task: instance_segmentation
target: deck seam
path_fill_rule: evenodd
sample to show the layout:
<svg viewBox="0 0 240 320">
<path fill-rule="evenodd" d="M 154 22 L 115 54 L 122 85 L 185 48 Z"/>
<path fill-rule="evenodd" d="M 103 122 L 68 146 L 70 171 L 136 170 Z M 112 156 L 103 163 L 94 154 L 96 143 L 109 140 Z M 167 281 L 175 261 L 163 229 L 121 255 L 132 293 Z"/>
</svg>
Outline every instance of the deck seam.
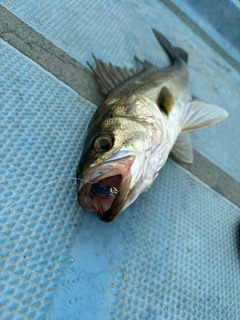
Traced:
<svg viewBox="0 0 240 320">
<path fill-rule="evenodd" d="M 203 30 L 191 19 L 173 3 L 169 0 L 160 0 L 161 4 L 162 3 L 179 18 L 199 37 L 220 56 L 232 67 L 237 71 L 240 72 L 240 63 L 236 60 L 226 51 L 215 41 Z"/>
<path fill-rule="evenodd" d="M 80 63 L 55 45 L 3 6 L 0 4 L 0 37 L 19 51 L 39 65 L 58 79 L 70 87 L 79 94 L 96 105 L 98 105 L 103 101 L 103 97 L 91 72 Z M 180 165 L 215 191 L 234 204 L 240 207 L 240 199 L 238 190 L 240 190 L 240 183 L 227 173 L 209 160 L 196 150 L 194 150 L 194 163 L 190 165 L 180 163 Z M 236 61 L 216 43 L 188 17 L 170 1 L 166 0 L 160 0 L 164 4 L 186 24 L 213 49 L 228 62 L 231 66 L 240 72 L 240 64 Z"/>
</svg>

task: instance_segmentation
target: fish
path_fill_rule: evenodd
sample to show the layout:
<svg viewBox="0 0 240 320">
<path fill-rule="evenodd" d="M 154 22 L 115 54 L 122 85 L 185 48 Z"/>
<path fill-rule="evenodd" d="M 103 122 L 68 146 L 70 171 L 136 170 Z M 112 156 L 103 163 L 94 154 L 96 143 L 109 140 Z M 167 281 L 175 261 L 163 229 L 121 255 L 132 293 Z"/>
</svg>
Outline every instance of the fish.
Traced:
<svg viewBox="0 0 240 320">
<path fill-rule="evenodd" d="M 228 114 L 225 109 L 199 100 L 190 94 L 188 70 L 187 66 L 188 54 L 184 49 L 172 46 L 169 40 L 156 30 L 152 29 L 156 39 L 168 55 L 171 62 L 170 66 L 163 68 L 159 68 L 147 61 L 142 61 L 135 57 L 141 67 L 140 70 L 129 69 L 107 64 L 93 56 L 96 66 L 89 65 L 105 97 L 104 101 L 96 110 L 89 123 L 85 142 L 77 170 L 78 190 L 78 201 L 81 207 L 90 212 L 96 212 L 99 219 L 105 222 L 112 222 L 116 216 L 134 202 L 138 196 L 149 189 L 156 178 L 159 171 L 164 165 L 170 153 L 179 161 L 193 163 L 193 152 L 189 132 L 195 130 L 211 126 L 226 118 Z"/>
</svg>

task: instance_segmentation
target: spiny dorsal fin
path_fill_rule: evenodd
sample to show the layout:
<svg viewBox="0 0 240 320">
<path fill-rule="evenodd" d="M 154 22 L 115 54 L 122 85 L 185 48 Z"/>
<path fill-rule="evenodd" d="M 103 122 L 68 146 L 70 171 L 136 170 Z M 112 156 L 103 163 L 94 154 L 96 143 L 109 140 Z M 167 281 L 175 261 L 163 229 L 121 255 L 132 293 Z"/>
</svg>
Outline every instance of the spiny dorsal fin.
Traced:
<svg viewBox="0 0 240 320">
<path fill-rule="evenodd" d="M 154 29 L 152 29 L 153 32 L 158 41 L 163 47 L 171 58 L 173 61 L 175 58 L 179 58 L 182 59 L 186 64 L 188 60 L 188 56 L 187 52 L 182 49 L 183 48 L 173 47 L 171 44 L 162 34 Z"/>
<path fill-rule="evenodd" d="M 180 162 L 191 163 L 193 162 L 193 150 L 189 134 L 188 132 L 183 132 L 185 133 L 180 133 L 172 149 L 172 153 Z"/>
<path fill-rule="evenodd" d="M 116 67 L 111 64 L 105 64 L 103 61 L 99 60 L 93 55 L 93 57 L 95 61 L 95 67 L 93 67 L 88 63 L 89 66 L 93 72 L 96 78 L 96 79 L 100 86 L 102 92 L 106 95 L 116 87 L 116 86 L 132 77 L 139 73 L 139 71 L 131 69 Z"/>
<path fill-rule="evenodd" d="M 147 69 L 154 67 L 152 66 L 154 65 L 150 62 L 146 60 L 143 60 L 143 61 L 138 58 L 135 56 L 135 58 L 140 64 L 144 70 Z"/>
<path fill-rule="evenodd" d="M 157 103 L 159 107 L 162 111 L 168 115 L 171 111 L 174 105 L 174 100 L 172 95 L 169 90 L 165 87 L 164 86 L 161 90 Z"/>
</svg>

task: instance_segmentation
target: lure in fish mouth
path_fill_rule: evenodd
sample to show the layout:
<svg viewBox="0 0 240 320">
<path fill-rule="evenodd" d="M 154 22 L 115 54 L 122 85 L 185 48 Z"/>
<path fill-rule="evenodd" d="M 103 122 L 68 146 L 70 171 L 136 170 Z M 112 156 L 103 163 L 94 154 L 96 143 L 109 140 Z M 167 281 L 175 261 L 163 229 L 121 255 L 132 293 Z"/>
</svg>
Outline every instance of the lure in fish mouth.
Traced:
<svg viewBox="0 0 240 320">
<path fill-rule="evenodd" d="M 188 55 L 183 49 L 175 47 L 161 34 L 153 29 L 155 37 L 169 55 L 172 63 L 169 68 L 161 69 L 154 66 L 149 62 L 138 60 L 141 65 L 140 71 L 112 66 L 94 58 L 95 62 L 95 67 L 90 66 L 106 98 L 104 102 L 95 112 L 89 124 L 87 136 L 77 171 L 78 185 L 78 201 L 81 206 L 88 211 L 96 211 L 98 216 L 102 221 L 110 222 L 123 210 L 136 200 L 138 196 L 149 188 L 166 161 L 170 152 L 180 161 L 191 163 L 193 159 L 193 152 L 188 131 L 200 129 L 213 125 L 226 118 L 228 114 L 224 109 L 201 101 L 191 97 L 189 89 L 187 65 Z"/>
<path fill-rule="evenodd" d="M 113 220 L 116 214 L 122 209 L 124 202 L 128 195 L 132 176 L 130 170 L 132 163 L 133 165 L 134 158 L 130 156 L 125 158 L 121 159 L 121 163 L 114 161 L 108 164 L 108 163 L 98 167 L 96 172 L 95 168 L 88 170 L 84 175 L 84 180 L 90 181 L 89 183 L 85 183 L 79 191 L 78 198 L 80 205 L 88 211 L 96 211 L 99 218 L 105 222 Z"/>
</svg>

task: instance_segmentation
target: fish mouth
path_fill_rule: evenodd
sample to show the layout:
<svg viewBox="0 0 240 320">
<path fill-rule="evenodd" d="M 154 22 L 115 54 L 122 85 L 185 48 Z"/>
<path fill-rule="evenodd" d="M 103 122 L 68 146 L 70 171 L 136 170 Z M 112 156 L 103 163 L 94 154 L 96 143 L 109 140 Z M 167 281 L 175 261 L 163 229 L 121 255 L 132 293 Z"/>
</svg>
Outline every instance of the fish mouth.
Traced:
<svg viewBox="0 0 240 320">
<path fill-rule="evenodd" d="M 119 159 L 113 161 L 107 162 L 97 168 L 97 171 L 103 173 L 97 176 L 96 175 L 96 169 L 93 168 L 87 171 L 82 177 L 89 182 L 84 184 L 79 190 L 78 195 L 78 201 L 81 207 L 82 207 L 88 211 L 96 212 L 99 219 L 105 222 L 111 222 L 121 210 L 124 204 L 127 199 L 130 192 L 130 186 L 132 178 L 130 171 L 132 165 L 135 159 L 135 156 L 127 156 L 119 161 Z M 118 191 L 118 195 L 99 195 L 91 191 L 94 184 L 109 189 L 115 187 Z M 92 178 L 88 179 L 86 178 L 87 176 Z"/>
</svg>

